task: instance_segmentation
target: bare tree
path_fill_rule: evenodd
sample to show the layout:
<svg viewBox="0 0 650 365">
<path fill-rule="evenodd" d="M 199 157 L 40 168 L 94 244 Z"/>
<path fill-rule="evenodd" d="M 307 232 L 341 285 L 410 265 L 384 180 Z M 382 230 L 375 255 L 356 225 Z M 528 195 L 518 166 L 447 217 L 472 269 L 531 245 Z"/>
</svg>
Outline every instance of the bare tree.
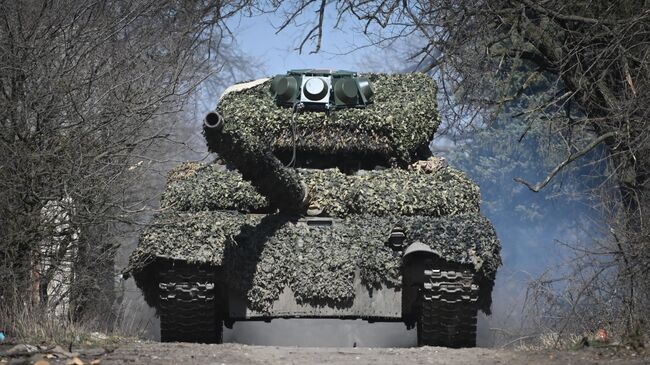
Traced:
<svg viewBox="0 0 650 365">
<path fill-rule="evenodd" d="M 200 0 L 187 2 L 142 0 L 63 1 L 30 0 L 0 3 L 0 291 L 5 309 L 13 303 L 21 307 L 28 301 L 44 303 L 59 300 L 63 295 L 72 300 L 68 313 L 82 317 L 89 303 L 111 293 L 102 288 L 112 288 L 113 259 L 119 243 L 120 224 L 129 223 L 143 208 L 143 197 L 132 192 L 142 184 L 140 162 L 159 141 L 169 139 L 169 129 L 201 86 L 222 82 L 240 73 L 248 64 L 232 46 L 232 38 L 223 21 L 247 6 L 247 2 Z M 56 286 L 60 291 L 55 299 L 50 294 Z M 59 283 L 65 275 L 71 283 Z"/>
</svg>

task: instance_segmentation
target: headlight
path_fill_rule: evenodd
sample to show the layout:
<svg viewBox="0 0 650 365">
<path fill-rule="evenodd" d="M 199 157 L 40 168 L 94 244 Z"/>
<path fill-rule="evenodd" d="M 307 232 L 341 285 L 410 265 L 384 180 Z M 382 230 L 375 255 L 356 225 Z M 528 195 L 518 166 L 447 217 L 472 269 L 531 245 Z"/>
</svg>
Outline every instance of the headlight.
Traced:
<svg viewBox="0 0 650 365">
<path fill-rule="evenodd" d="M 322 103 L 328 104 L 330 100 L 330 93 L 331 77 L 302 77 L 302 87 L 301 102 Z"/>
</svg>

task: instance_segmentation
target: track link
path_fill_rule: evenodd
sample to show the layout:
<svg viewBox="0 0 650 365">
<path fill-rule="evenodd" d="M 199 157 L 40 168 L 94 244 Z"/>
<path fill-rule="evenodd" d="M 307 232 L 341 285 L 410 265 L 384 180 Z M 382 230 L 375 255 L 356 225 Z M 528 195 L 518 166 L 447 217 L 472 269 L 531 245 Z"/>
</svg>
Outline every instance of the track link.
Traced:
<svg viewBox="0 0 650 365">
<path fill-rule="evenodd" d="M 215 298 L 215 284 L 214 271 L 207 269 L 203 269 L 189 265 L 182 265 L 165 268 L 160 270 L 158 287 L 159 295 L 159 307 L 161 331 L 161 342 L 187 342 L 222 343 L 222 319 L 218 314 L 217 300 Z"/>
<path fill-rule="evenodd" d="M 476 330 L 479 286 L 475 283 L 473 271 L 459 265 L 449 269 L 435 269 L 432 262 L 427 264 L 424 271 L 425 279 L 421 293 L 421 305 L 418 323 L 418 345 L 421 346 L 472 347 L 476 346 Z"/>
</svg>

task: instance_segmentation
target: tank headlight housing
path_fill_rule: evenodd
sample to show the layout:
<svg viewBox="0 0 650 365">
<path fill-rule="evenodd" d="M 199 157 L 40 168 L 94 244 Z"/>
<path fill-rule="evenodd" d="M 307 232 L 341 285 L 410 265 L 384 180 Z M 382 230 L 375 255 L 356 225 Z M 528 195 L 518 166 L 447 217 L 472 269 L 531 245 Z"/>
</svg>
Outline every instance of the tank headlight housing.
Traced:
<svg viewBox="0 0 650 365">
<path fill-rule="evenodd" d="M 293 107 L 300 105 L 302 109 L 327 111 L 335 109 L 352 108 L 362 108 L 372 103 L 373 90 L 369 78 L 357 76 L 357 72 L 324 70 L 291 70 L 285 75 L 278 75 L 273 78 L 271 84 L 271 93 L 277 105 Z"/>
<path fill-rule="evenodd" d="M 302 78 L 302 84 L 300 101 L 304 103 L 315 103 L 324 104 L 329 103 L 331 87 L 331 77 L 306 76 Z"/>
<path fill-rule="evenodd" d="M 280 76 L 273 78 L 271 88 L 275 95 L 277 102 L 282 103 L 294 103 L 296 100 L 296 95 L 298 91 L 298 85 L 297 80 L 293 77 Z"/>
</svg>

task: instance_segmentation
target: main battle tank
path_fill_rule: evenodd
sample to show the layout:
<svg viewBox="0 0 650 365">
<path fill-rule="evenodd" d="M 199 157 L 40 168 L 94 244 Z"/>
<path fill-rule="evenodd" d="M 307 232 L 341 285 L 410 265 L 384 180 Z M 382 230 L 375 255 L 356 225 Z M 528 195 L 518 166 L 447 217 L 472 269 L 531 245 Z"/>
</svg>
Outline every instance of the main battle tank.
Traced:
<svg viewBox="0 0 650 365">
<path fill-rule="evenodd" d="M 206 117 L 203 131 L 210 151 L 218 154 L 213 164 L 185 163 L 171 171 L 162 199 L 162 210 L 144 231 L 127 267 L 148 303 L 156 308 L 161 320 L 162 341 L 222 342 L 223 327 L 238 321 L 284 318 L 359 318 L 371 321 L 398 321 L 417 328 L 418 344 L 463 347 L 475 346 L 477 311 L 490 312 L 492 286 L 500 260 L 500 244 L 491 223 L 479 212 L 480 196 L 478 185 L 431 153 L 428 146 L 440 122 L 435 101 L 437 87 L 431 78 L 422 74 L 368 74 L 315 70 L 300 70 L 227 88 L 216 109 Z"/>
</svg>

